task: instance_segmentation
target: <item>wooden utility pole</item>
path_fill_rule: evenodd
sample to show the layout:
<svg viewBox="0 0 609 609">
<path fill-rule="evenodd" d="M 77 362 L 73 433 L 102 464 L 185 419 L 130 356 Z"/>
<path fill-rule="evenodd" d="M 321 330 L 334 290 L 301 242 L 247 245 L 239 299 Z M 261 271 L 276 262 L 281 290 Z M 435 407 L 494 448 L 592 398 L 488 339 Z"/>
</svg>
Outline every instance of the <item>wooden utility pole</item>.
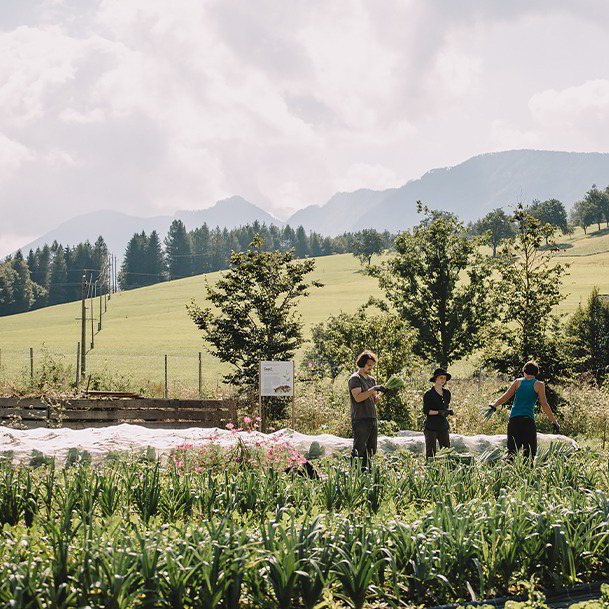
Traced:
<svg viewBox="0 0 609 609">
<path fill-rule="evenodd" d="M 164 398 L 168 400 L 168 357 L 166 353 L 164 357 L 165 371 L 165 377 L 164 394 Z"/>
<path fill-rule="evenodd" d="M 202 354 L 200 351 L 198 354 L 198 381 L 199 399 L 203 398 L 202 397 Z"/>
<path fill-rule="evenodd" d="M 99 294 L 99 317 L 98 328 L 98 332 L 101 331 L 102 327 L 102 300 L 103 284 L 100 279 L 100 286 L 99 284 L 100 289 Z"/>
<path fill-rule="evenodd" d="M 78 391 L 80 379 L 80 359 L 81 357 L 80 352 L 81 348 L 81 344 L 82 343 L 78 342 L 77 347 L 76 369 L 76 387 Z"/>
<path fill-rule="evenodd" d="M 83 379 L 86 372 L 86 290 L 87 286 L 86 277 L 83 273 L 81 284 L 81 376 Z"/>
<path fill-rule="evenodd" d="M 33 386 L 34 378 L 34 360 L 33 349 L 34 348 L 30 347 L 30 366 L 31 380 Z"/>
<path fill-rule="evenodd" d="M 114 288 L 115 294 L 118 290 L 117 289 L 117 258 L 118 257 L 114 256 L 113 270 L 114 276 Z"/>
<path fill-rule="evenodd" d="M 95 348 L 94 347 L 94 289 L 95 285 L 92 285 L 91 288 L 90 297 L 91 319 L 91 349 Z"/>
<path fill-rule="evenodd" d="M 111 299 L 112 289 L 111 290 L 112 284 L 111 278 L 112 268 L 112 256 L 108 254 L 106 264 L 107 262 L 107 272 L 106 276 L 108 296 L 108 300 L 110 300 Z"/>
</svg>

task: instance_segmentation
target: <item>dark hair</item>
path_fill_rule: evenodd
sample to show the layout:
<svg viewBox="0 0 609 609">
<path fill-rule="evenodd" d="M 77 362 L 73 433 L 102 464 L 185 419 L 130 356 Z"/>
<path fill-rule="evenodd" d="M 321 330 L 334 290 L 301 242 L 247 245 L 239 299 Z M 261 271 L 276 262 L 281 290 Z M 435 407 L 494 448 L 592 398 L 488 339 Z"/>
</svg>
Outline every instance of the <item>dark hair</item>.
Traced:
<svg viewBox="0 0 609 609">
<path fill-rule="evenodd" d="M 363 368 L 367 363 L 370 360 L 377 362 L 377 356 L 372 351 L 366 350 L 359 355 L 357 359 L 356 364 L 359 368 Z"/>
<path fill-rule="evenodd" d="M 529 361 L 524 365 L 523 369 L 523 373 L 528 375 L 537 376 L 539 372 L 539 368 L 538 364 L 534 361 Z"/>
</svg>

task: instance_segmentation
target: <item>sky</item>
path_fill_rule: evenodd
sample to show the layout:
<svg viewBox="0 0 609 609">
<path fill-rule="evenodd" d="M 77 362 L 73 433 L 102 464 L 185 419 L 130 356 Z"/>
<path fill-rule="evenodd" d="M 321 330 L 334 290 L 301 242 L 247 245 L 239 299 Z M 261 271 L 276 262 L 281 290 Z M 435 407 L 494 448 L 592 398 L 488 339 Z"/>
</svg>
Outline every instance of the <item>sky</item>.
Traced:
<svg viewBox="0 0 609 609">
<path fill-rule="evenodd" d="M 434 168 L 452 166 L 486 152 L 524 148 L 609 153 L 609 2 L 601 0 L 191 0 L 0 0 L 0 256 L 5 255 L 72 217 L 100 209 L 112 209 L 139 216 L 172 215 L 176 210 L 204 208 L 237 194 L 283 219 L 305 205 L 325 203 L 335 192 L 398 187 Z"/>
</svg>

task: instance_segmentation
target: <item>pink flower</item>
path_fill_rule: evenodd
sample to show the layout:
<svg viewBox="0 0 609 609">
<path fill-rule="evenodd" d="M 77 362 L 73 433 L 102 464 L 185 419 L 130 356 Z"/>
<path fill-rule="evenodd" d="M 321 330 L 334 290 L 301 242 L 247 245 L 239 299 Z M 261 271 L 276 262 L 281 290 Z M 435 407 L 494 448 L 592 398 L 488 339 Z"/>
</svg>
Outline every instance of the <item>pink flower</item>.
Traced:
<svg viewBox="0 0 609 609">
<path fill-rule="evenodd" d="M 233 423 L 227 423 L 226 426 L 227 429 L 231 430 L 235 427 Z"/>
<path fill-rule="evenodd" d="M 261 418 L 262 417 L 258 416 L 254 419 L 258 422 L 261 422 Z"/>
<path fill-rule="evenodd" d="M 243 420 L 245 422 L 243 423 L 248 423 L 248 424 L 252 422 L 252 421 L 251 417 L 247 416 L 245 416 Z"/>
</svg>

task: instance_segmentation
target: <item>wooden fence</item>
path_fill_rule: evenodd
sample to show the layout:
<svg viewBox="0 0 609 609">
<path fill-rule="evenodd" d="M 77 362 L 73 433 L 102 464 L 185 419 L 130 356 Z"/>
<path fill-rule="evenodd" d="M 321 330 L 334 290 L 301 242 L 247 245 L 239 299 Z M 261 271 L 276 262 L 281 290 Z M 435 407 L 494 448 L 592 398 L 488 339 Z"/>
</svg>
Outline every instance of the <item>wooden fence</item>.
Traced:
<svg viewBox="0 0 609 609">
<path fill-rule="evenodd" d="M 233 400 L 192 400 L 170 399 L 127 398 L 71 399 L 59 400 L 47 398 L 0 398 L 0 425 L 20 428 L 59 427 L 78 429 L 116 425 L 123 423 L 130 423 L 152 428 L 219 427 L 225 427 L 228 422 L 237 423 L 237 403 Z"/>
</svg>

